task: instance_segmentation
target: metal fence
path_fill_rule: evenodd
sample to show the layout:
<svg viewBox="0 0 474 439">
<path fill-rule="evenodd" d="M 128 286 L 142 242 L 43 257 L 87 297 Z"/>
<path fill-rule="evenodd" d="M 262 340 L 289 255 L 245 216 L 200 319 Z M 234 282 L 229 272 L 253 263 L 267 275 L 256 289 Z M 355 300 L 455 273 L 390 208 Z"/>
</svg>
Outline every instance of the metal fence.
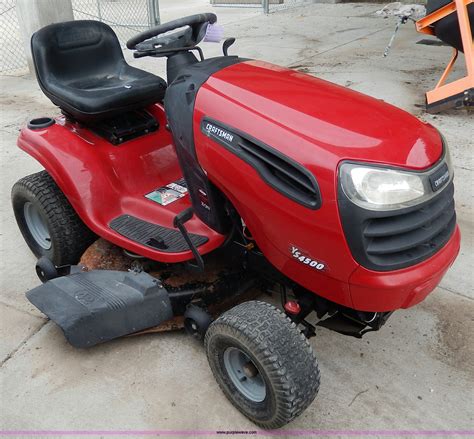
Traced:
<svg viewBox="0 0 474 439">
<path fill-rule="evenodd" d="M 110 25 L 115 31 L 122 45 L 133 35 L 149 27 L 159 24 L 160 20 L 159 13 L 159 0 L 71 0 L 74 15 L 74 19 L 93 19 L 102 21 Z M 0 74 L 18 74 L 26 71 L 27 65 L 24 42 L 20 34 L 18 18 L 16 8 L 16 0 L 0 0 Z M 263 12 L 269 13 L 304 5 L 314 0 L 209 0 L 213 6 L 222 6 L 255 7 L 262 8 Z"/>
<path fill-rule="evenodd" d="M 213 6 L 230 7 L 248 7 L 261 8 L 266 14 L 282 10 L 290 9 L 291 8 L 306 5 L 304 4 L 314 3 L 314 0 L 209 0 Z"/>
<path fill-rule="evenodd" d="M 288 9 L 296 7 L 303 6 L 306 4 L 314 3 L 314 0 L 284 0 L 276 2 L 272 2 L 271 0 L 263 0 L 263 8 L 265 13 L 270 13 Z"/>
<path fill-rule="evenodd" d="M 111 26 L 115 31 L 122 45 L 133 35 L 159 23 L 159 13 L 158 0 L 72 0 L 74 19 L 90 19 L 103 21 Z M 14 74 L 25 73 L 27 65 L 24 42 L 20 34 L 18 18 L 16 8 L 16 0 L 0 0 L 0 74 Z"/>
<path fill-rule="evenodd" d="M 19 31 L 19 25 L 16 10 L 16 0 L 0 0 L 0 73 L 13 73 L 26 69 L 27 63 L 25 53 L 24 44 Z"/>
<path fill-rule="evenodd" d="M 210 4 L 213 6 L 220 7 L 253 8 L 262 8 L 265 0 L 210 0 Z M 269 0 L 269 2 L 274 3 L 283 3 L 285 0 Z"/>
<path fill-rule="evenodd" d="M 72 4 L 75 20 L 90 19 L 102 21 L 106 23 L 112 27 L 116 33 L 122 45 L 125 46 L 126 41 L 135 34 L 155 25 L 159 24 L 158 0 L 72 0 Z"/>
</svg>

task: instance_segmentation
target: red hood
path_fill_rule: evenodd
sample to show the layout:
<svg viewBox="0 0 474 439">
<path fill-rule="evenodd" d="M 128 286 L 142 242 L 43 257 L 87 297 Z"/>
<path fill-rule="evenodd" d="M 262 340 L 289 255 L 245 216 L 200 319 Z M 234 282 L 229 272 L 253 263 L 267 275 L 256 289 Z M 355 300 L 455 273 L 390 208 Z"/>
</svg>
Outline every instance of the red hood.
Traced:
<svg viewBox="0 0 474 439">
<path fill-rule="evenodd" d="M 332 162 L 346 159 L 375 162 L 416 169 L 428 168 L 439 159 L 442 153 L 442 141 L 436 129 L 404 111 L 371 97 L 311 76 L 267 63 L 256 61 L 247 61 L 224 69 L 216 73 L 207 81 L 205 88 L 212 89 L 218 94 L 253 113 L 253 122 L 237 127 L 302 162 L 310 162 L 316 145 L 320 153 L 324 150 Z M 223 121 L 232 115 L 222 115 Z M 290 140 L 292 145 L 284 144 Z"/>
</svg>

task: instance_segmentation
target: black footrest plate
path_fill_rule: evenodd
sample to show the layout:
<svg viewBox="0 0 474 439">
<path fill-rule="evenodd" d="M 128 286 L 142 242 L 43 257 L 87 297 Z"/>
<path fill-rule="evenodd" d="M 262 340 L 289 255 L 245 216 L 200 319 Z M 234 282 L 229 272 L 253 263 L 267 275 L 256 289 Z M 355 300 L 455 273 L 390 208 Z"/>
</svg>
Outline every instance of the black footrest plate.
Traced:
<svg viewBox="0 0 474 439">
<path fill-rule="evenodd" d="M 127 238 L 140 244 L 163 252 L 176 253 L 191 250 L 180 231 L 153 224 L 135 217 L 128 215 L 123 215 L 114 219 L 110 223 L 110 227 L 118 233 Z M 208 241 L 208 237 L 190 233 L 189 236 L 194 245 L 198 247 L 204 244 Z"/>
<path fill-rule="evenodd" d="M 161 282 L 144 272 L 127 272 L 103 270 L 94 270 L 89 272 L 79 272 L 51 280 L 27 293 L 27 299 L 53 321 L 60 326 L 69 342 L 74 346 L 80 348 L 89 347 L 119 337 L 159 325 L 173 317 L 172 307 L 167 290 L 162 286 Z"/>
</svg>

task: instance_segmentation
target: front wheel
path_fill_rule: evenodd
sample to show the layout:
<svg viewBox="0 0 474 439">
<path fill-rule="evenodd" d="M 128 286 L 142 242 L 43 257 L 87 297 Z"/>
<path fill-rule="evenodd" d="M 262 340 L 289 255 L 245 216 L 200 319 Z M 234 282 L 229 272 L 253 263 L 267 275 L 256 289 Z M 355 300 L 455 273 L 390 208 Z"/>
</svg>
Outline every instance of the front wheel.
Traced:
<svg viewBox="0 0 474 439">
<path fill-rule="evenodd" d="M 15 216 L 20 230 L 27 244 L 37 258 L 45 257 L 51 260 L 55 266 L 70 265 L 77 264 L 84 251 L 94 242 L 96 236 L 80 219 L 56 183 L 45 170 L 22 178 L 12 187 L 12 203 Z"/>
<path fill-rule="evenodd" d="M 309 406 L 316 396 L 319 389 L 320 375 L 318 364 L 314 353 L 306 338 L 286 316 L 270 304 L 258 301 L 250 301 L 239 305 L 226 312 L 210 325 L 205 337 L 205 344 L 210 367 L 219 385 L 232 404 L 257 425 L 266 429 L 273 429 L 281 427 L 299 415 Z"/>
</svg>

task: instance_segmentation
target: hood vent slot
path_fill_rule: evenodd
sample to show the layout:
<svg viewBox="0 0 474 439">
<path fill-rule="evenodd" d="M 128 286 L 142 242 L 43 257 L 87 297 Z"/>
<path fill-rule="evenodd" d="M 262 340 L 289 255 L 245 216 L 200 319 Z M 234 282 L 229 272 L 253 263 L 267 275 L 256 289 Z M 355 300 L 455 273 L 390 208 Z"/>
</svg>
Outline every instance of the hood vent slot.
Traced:
<svg viewBox="0 0 474 439">
<path fill-rule="evenodd" d="M 319 188 L 315 177 L 310 171 L 292 159 L 273 148 L 246 134 L 217 122 L 205 118 L 201 125 L 202 132 L 210 137 L 253 167 L 267 184 L 283 195 L 302 205 L 311 209 L 318 209 L 321 205 L 321 198 Z"/>
<path fill-rule="evenodd" d="M 262 146 L 242 138 L 239 143 L 242 153 L 242 158 L 254 167 L 265 181 L 276 190 L 297 202 L 313 209 L 319 207 L 319 191 L 314 177 L 304 168 L 276 151 L 270 151 Z"/>
</svg>

